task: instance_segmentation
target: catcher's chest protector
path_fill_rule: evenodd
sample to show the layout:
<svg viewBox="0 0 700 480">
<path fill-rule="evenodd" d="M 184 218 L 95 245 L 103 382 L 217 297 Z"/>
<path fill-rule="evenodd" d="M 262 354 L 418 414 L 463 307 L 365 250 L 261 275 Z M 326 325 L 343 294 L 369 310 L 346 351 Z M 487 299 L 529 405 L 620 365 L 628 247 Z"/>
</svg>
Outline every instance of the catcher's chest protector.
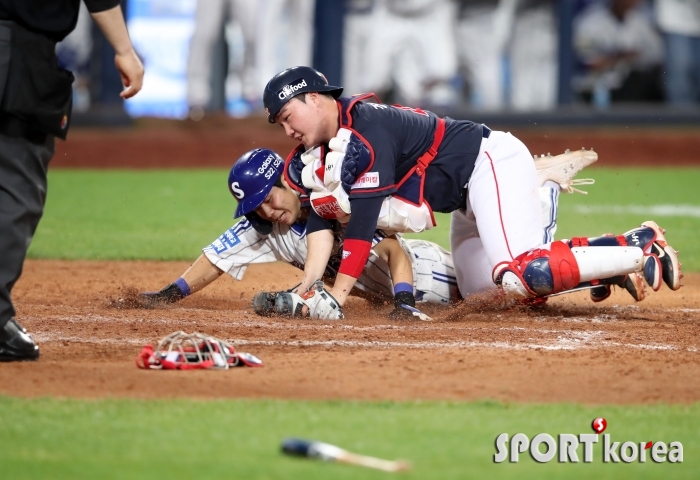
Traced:
<svg viewBox="0 0 700 480">
<path fill-rule="evenodd" d="M 286 178 L 309 193 L 310 203 L 318 215 L 326 219 L 336 219 L 346 224 L 351 213 L 349 193 L 355 187 L 369 187 L 375 179 L 376 173 L 369 171 L 374 161 L 372 148 L 360 134 L 352 128 L 352 117 L 350 113 L 354 105 L 358 102 L 374 96 L 372 93 L 355 97 L 349 102 L 338 102 L 340 106 L 341 127 L 335 137 L 329 141 L 328 148 L 320 146 L 301 153 L 299 148 L 290 156 L 285 172 Z M 424 199 L 425 170 L 435 157 L 445 132 L 445 121 L 439 118 L 432 145 L 418 160 L 415 166 L 409 170 L 397 184 L 397 192 L 385 199 L 376 227 L 389 232 L 418 232 L 432 228 L 436 223 L 430 206 Z M 363 171 L 357 172 L 357 165 L 368 165 Z M 359 158 L 364 155 L 372 157 L 364 160 Z M 418 110 L 408 109 L 420 114 Z M 407 107 L 393 106 L 402 109 Z"/>
</svg>

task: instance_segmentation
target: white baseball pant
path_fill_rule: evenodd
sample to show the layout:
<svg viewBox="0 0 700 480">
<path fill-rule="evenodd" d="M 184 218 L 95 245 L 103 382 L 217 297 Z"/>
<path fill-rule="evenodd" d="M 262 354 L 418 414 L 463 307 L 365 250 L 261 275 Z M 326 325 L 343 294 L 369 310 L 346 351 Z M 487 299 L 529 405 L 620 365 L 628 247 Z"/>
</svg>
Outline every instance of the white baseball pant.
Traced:
<svg viewBox="0 0 700 480">
<path fill-rule="evenodd" d="M 492 271 L 495 265 L 503 261 L 509 261 L 524 252 L 542 245 L 544 232 L 540 196 L 535 167 L 532 156 L 524 144 L 509 133 L 493 131 L 489 137 L 483 140 L 473 173 L 467 185 L 468 191 L 467 209 L 452 212 L 450 235 L 451 248 L 458 285 L 462 296 L 485 291 L 496 288 L 492 280 Z"/>
</svg>

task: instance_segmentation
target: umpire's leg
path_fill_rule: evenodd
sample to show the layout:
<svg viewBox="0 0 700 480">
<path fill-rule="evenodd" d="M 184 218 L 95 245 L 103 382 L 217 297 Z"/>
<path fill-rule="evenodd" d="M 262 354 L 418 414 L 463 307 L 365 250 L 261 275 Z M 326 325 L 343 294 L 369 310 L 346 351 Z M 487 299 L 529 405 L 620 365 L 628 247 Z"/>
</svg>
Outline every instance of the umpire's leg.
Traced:
<svg viewBox="0 0 700 480">
<path fill-rule="evenodd" d="M 54 151 L 54 137 L 50 135 L 10 136 L 6 134 L 0 134 L 0 360 L 20 360 L 38 358 L 39 350 L 14 320 L 15 310 L 11 301 L 11 290 L 21 274 L 24 260 L 29 246 L 43 212 L 47 189 L 47 168 Z M 0 117 L 0 128 L 12 119 Z"/>
</svg>

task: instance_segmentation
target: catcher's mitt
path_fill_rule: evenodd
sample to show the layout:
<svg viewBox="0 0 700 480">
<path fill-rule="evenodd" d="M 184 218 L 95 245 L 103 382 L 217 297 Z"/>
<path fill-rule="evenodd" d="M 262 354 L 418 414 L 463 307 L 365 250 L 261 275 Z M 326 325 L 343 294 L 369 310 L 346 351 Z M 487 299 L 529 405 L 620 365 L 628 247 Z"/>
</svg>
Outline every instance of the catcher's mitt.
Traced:
<svg viewBox="0 0 700 480">
<path fill-rule="evenodd" d="M 281 292 L 258 292 L 253 298 L 252 305 L 254 310 L 258 315 L 265 316 L 279 315 L 288 316 L 303 316 L 302 309 L 306 304 L 300 295 L 289 291 Z"/>
<path fill-rule="evenodd" d="M 278 315 L 299 317 L 306 316 L 327 320 L 344 319 L 342 309 L 339 304 L 325 287 L 321 280 L 315 282 L 305 294 L 301 296 L 291 291 L 277 292 L 260 292 L 255 295 L 252 303 L 254 311 L 258 314 L 264 316 Z M 304 305 L 308 308 L 307 314 L 303 314 Z"/>
<path fill-rule="evenodd" d="M 227 369 L 231 367 L 263 367 L 262 361 L 250 353 L 236 352 L 233 346 L 226 342 L 211 336 L 199 333 L 188 334 L 182 331 L 177 331 L 161 339 L 155 351 L 151 345 L 146 345 L 136 359 L 137 368 L 148 369 L 177 369 L 181 370 L 204 369 Z"/>
</svg>

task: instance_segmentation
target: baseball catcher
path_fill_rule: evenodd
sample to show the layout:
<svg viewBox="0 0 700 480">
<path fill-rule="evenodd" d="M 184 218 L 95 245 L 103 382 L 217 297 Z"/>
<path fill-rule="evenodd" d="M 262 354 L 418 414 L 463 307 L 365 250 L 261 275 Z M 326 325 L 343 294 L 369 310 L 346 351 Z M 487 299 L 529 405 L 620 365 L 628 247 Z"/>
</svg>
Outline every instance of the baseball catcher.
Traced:
<svg viewBox="0 0 700 480">
<path fill-rule="evenodd" d="M 369 102 L 373 94 L 342 97 L 342 87 L 329 85 L 324 75 L 308 66 L 285 69 L 270 80 L 264 89 L 264 102 L 269 122 L 281 125 L 286 135 L 301 143 L 285 163 L 285 180 L 312 204 L 307 227 L 308 251 L 300 284 L 293 292 L 301 294 L 309 289 L 324 270 L 332 251 L 334 222 L 345 223 L 342 259 L 329 294 L 342 306 L 359 277 L 372 249 L 372 237 L 377 229 L 396 232 L 426 230 L 435 226 L 433 211 L 451 213 L 450 239 L 456 277 L 462 296 L 501 288 L 512 299 L 533 300 L 581 288 L 598 288 L 620 283 L 631 275 L 641 273 L 648 285 L 657 291 L 663 280 L 672 291 L 680 288 L 680 265 L 676 251 L 666 241 L 663 230 L 652 220 L 619 236 L 591 238 L 580 237 L 567 241 L 548 241 L 544 238 L 537 169 L 526 146 L 509 132 L 493 131 L 483 124 L 440 117 L 423 109 Z"/>
</svg>

